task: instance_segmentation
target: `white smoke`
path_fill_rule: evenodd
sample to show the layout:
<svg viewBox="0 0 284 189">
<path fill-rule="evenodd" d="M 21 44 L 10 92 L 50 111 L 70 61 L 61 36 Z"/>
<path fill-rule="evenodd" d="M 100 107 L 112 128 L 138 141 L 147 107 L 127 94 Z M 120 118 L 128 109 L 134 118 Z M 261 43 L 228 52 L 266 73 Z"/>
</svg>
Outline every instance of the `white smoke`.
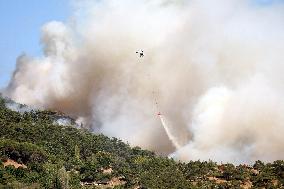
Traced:
<svg viewBox="0 0 284 189">
<path fill-rule="evenodd" d="M 252 163 L 257 159 L 262 159 L 268 161 L 272 161 L 278 159 L 283 159 L 284 155 L 283 149 L 284 141 L 282 135 L 284 131 L 283 122 L 284 124 L 284 118 L 281 112 L 284 112 L 284 100 L 283 95 L 273 89 L 270 84 L 261 77 L 257 76 L 247 83 L 234 90 L 223 87 L 219 87 L 211 88 L 200 100 L 194 109 L 193 120 L 190 129 L 194 135 L 191 141 L 185 146 L 173 154 L 173 156 L 185 160 L 189 158 L 194 160 L 203 159 L 213 159 L 219 162 Z"/>
<path fill-rule="evenodd" d="M 29 112 L 33 110 L 31 107 L 17 103 L 7 100 L 5 104 L 5 107 L 13 111 L 14 111 L 18 112 L 22 114 L 26 112 Z"/>
<path fill-rule="evenodd" d="M 282 72 L 284 65 L 284 6 L 280 3 L 262 6 L 251 0 L 182 0 L 178 1 L 162 0 L 151 1 L 147 0 L 107 0 L 103 1 L 75 1 L 76 6 L 74 15 L 70 22 L 66 24 L 54 21 L 43 26 L 41 41 L 43 45 L 44 56 L 35 58 L 24 55 L 18 58 L 17 67 L 5 94 L 18 102 L 40 107 L 59 110 L 72 115 L 96 132 L 120 138 L 130 143 L 165 154 L 171 154 L 178 159 L 210 159 L 218 161 L 251 162 L 257 159 L 268 161 L 284 158 L 284 140 L 281 136 L 284 128 L 284 118 L 282 114 L 284 107 L 284 76 Z M 157 100 L 160 110 L 170 123 L 172 136 L 183 140 L 186 145 L 176 151 L 177 144 L 173 144 L 157 118 L 155 106 Z M 140 59 L 135 52 L 142 48 L 146 55 Z"/>
<path fill-rule="evenodd" d="M 61 118 L 57 119 L 55 122 L 54 120 L 54 124 L 57 124 L 63 126 L 71 126 L 72 125 L 72 121 L 70 119 L 66 118 Z"/>
</svg>

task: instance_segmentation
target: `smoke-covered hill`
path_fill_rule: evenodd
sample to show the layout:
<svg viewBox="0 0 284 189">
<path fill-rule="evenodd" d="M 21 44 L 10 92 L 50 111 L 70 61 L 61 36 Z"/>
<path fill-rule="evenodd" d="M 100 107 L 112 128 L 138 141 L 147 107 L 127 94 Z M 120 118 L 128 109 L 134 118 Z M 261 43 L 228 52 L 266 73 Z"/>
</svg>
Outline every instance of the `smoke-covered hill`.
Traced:
<svg viewBox="0 0 284 189">
<path fill-rule="evenodd" d="M 257 161 L 253 166 L 243 165 L 235 166 L 232 164 L 226 164 L 218 165 L 212 161 L 207 162 L 193 161 L 185 163 L 177 162 L 172 159 L 157 156 L 155 153 L 136 147 L 132 148 L 118 139 L 114 138 L 109 138 L 102 135 L 95 135 L 85 130 L 76 128 L 77 124 L 64 125 L 58 124 L 57 120 L 60 119 L 60 114 L 50 111 L 44 110 L 33 110 L 27 106 L 18 104 L 0 97 L 0 188 L 7 188 L 110 188 L 145 188 L 158 189 L 181 188 L 256 188 L 260 187 L 271 188 L 278 188 L 283 187 L 284 181 L 284 161 L 277 161 L 267 164 Z M 11 104 L 19 106 L 28 111 L 14 111 L 15 108 L 11 109 Z M 63 116 L 64 119 L 69 116 Z M 72 123 L 71 117 L 69 122 Z"/>
<path fill-rule="evenodd" d="M 51 21 L 42 26 L 41 32 L 42 56 L 22 55 L 17 60 L 17 65 L 9 84 L 3 92 L 15 101 L 41 108 L 63 111 L 73 116 L 97 133 L 119 138 L 133 146 L 138 145 L 146 149 L 169 155 L 179 160 L 203 160 L 212 159 L 217 162 L 252 163 L 258 159 L 268 162 L 284 158 L 284 115 L 284 79 L 283 75 L 284 61 L 284 4 L 282 0 L 143 0 L 136 1 L 132 0 L 92 0 L 74 1 L 74 10 L 69 20 L 65 22 Z M 161 111 L 168 126 L 163 128 L 160 119 L 155 115 Z M 143 49 L 145 56 L 141 58 L 134 52 Z"/>
</svg>

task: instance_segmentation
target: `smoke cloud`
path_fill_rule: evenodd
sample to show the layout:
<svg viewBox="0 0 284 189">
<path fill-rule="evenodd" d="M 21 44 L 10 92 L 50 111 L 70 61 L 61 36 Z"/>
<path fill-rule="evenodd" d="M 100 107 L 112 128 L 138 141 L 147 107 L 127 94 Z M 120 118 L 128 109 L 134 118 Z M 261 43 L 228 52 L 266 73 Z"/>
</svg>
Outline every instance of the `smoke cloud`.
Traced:
<svg viewBox="0 0 284 189">
<path fill-rule="evenodd" d="M 142 0 L 106 0 L 104 1 L 74 1 L 74 14 L 68 23 L 53 21 L 43 26 L 41 39 L 44 55 L 40 57 L 20 56 L 17 61 L 17 67 L 5 92 L 6 95 L 19 102 L 41 108 L 47 108 L 62 111 L 71 115 L 94 132 L 120 138 L 132 144 L 183 160 L 204 160 L 227 161 L 237 163 L 250 163 L 258 159 L 268 161 L 284 158 L 284 84 L 284 52 L 284 7 L 282 3 L 276 2 L 265 6 L 251 0 L 175 0 L 158 0 L 154 1 Z M 166 131 L 156 113 L 160 111 L 170 128 Z M 135 52 L 144 49 L 145 56 L 141 59 Z"/>
</svg>

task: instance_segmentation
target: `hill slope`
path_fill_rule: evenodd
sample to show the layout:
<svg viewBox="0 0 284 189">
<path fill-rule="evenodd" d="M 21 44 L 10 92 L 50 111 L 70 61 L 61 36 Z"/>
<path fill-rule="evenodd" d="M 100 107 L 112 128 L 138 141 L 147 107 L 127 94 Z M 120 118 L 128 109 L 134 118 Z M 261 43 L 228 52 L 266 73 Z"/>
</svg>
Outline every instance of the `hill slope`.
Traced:
<svg viewBox="0 0 284 189">
<path fill-rule="evenodd" d="M 200 162 L 200 161 L 185 163 L 178 162 L 164 157 L 160 157 L 149 151 L 143 150 L 138 147 L 131 148 L 130 146 L 115 138 L 111 138 L 101 135 L 95 135 L 85 130 L 75 128 L 74 120 L 56 112 L 25 109 L 25 106 L 17 104 L 17 110 L 22 109 L 18 112 L 9 105 L 10 101 L 1 97 L 0 99 L 0 188 L 166 188 L 248 188 L 255 187 L 278 188 L 283 187 L 284 181 L 284 162 L 279 160 L 272 163 L 265 164 L 259 161 L 252 166 L 248 166 L 244 165 L 236 166 L 229 164 L 218 165 L 213 162 Z M 69 118 L 69 125 L 63 126 L 57 121 L 61 119 Z"/>
</svg>

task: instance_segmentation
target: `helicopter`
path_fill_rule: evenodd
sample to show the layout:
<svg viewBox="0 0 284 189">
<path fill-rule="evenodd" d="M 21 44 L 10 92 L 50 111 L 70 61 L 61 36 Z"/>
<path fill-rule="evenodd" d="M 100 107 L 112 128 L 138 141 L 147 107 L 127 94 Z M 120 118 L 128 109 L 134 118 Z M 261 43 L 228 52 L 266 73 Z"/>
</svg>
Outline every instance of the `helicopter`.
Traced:
<svg viewBox="0 0 284 189">
<path fill-rule="evenodd" d="M 140 57 L 144 57 L 144 51 L 142 50 L 139 52 L 140 51 L 136 51 L 137 55 L 139 53 L 139 57 L 142 58 Z"/>
</svg>

